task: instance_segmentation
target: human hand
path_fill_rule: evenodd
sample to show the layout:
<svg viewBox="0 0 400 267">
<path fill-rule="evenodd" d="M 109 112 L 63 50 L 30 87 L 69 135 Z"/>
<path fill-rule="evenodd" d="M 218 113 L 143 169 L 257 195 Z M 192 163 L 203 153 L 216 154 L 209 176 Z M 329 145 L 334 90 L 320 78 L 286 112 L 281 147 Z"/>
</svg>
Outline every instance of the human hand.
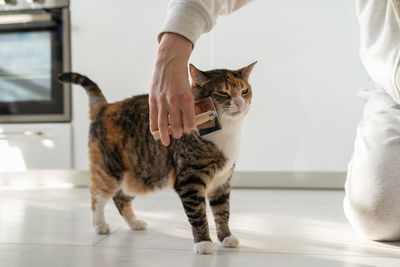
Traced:
<svg viewBox="0 0 400 267">
<path fill-rule="evenodd" d="M 169 135 L 171 133 L 173 137 L 177 139 L 181 137 L 183 133 L 190 133 L 195 126 L 194 100 L 191 88 L 189 84 L 188 77 L 187 65 L 193 46 L 189 40 L 179 35 L 172 33 L 165 33 L 162 37 L 158 51 L 156 63 L 149 95 L 150 119 L 150 128 L 151 132 L 159 130 L 162 144 L 166 146 L 170 145 L 170 139 Z M 169 122 L 171 125 L 171 132 L 169 133 Z"/>
</svg>

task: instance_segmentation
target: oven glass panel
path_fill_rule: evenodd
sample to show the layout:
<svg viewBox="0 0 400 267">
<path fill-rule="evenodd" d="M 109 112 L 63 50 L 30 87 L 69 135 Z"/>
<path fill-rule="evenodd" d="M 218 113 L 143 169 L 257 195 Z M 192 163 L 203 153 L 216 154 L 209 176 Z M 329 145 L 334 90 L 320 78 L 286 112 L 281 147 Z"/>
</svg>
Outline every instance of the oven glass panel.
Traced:
<svg viewBox="0 0 400 267">
<path fill-rule="evenodd" d="M 0 61 L 8 64 L 0 64 L 0 85 L 1 91 L 0 98 L 0 102 L 33 101 L 51 101 L 51 35 L 49 31 L 35 32 L 5 33 L 0 34 Z"/>
<path fill-rule="evenodd" d="M 64 104 L 64 86 L 56 80 L 57 75 L 63 71 L 63 17 L 61 9 L 51 9 L 18 14 L 14 14 L 14 18 L 29 17 L 32 22 L 4 23 L 0 23 L 0 116 L 17 115 L 17 116 L 32 115 L 38 116 L 47 115 L 60 115 L 64 114 L 65 104 L 69 105 L 69 101 Z M 45 120 L 45 116 L 38 119 L 42 121 Z M 34 121 L 29 118 L 24 117 L 29 121 Z M 59 121 L 65 121 L 63 116 Z"/>
</svg>

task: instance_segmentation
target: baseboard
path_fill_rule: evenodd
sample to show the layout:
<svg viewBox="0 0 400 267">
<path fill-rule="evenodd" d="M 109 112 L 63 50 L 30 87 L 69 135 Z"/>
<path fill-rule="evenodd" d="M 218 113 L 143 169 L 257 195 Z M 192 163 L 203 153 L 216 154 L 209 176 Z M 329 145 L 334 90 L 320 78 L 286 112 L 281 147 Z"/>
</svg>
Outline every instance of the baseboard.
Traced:
<svg viewBox="0 0 400 267">
<path fill-rule="evenodd" d="M 294 188 L 303 189 L 344 189 L 344 185 L 346 177 L 346 172 L 280 172 L 260 171 L 256 172 L 248 171 L 238 171 L 234 173 L 232 180 L 232 186 L 236 188 Z"/>
<path fill-rule="evenodd" d="M 346 175 L 345 172 L 278 172 L 260 171 L 256 172 L 248 171 L 236 171 L 233 176 L 231 185 L 235 188 L 282 188 L 305 189 L 343 189 Z M 88 171 L 70 170 L 30 170 L 25 172 L 4 172 L 0 173 L 0 186 L 23 186 L 28 187 L 33 185 L 50 187 L 63 185 L 68 186 L 89 186 L 89 175 Z"/>
</svg>

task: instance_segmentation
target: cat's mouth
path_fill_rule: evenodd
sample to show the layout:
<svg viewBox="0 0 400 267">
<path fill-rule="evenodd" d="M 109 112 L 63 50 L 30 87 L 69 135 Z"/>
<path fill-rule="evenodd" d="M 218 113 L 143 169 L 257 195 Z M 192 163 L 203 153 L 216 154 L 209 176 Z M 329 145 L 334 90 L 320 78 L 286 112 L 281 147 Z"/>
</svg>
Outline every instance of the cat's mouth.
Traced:
<svg viewBox="0 0 400 267">
<path fill-rule="evenodd" d="M 228 113 L 230 114 L 229 115 L 234 117 L 237 116 L 238 116 L 243 112 L 240 110 L 237 111 Z"/>
<path fill-rule="evenodd" d="M 236 108 L 231 108 L 227 110 L 226 111 L 226 112 L 229 116 L 233 118 L 240 117 L 242 115 L 247 113 L 247 109 L 249 109 L 245 106 L 238 109 Z"/>
<path fill-rule="evenodd" d="M 234 110 L 236 111 L 229 110 L 231 111 L 226 111 L 225 113 L 229 118 L 234 119 L 240 118 L 244 115 L 245 111 L 246 110 Z"/>
</svg>

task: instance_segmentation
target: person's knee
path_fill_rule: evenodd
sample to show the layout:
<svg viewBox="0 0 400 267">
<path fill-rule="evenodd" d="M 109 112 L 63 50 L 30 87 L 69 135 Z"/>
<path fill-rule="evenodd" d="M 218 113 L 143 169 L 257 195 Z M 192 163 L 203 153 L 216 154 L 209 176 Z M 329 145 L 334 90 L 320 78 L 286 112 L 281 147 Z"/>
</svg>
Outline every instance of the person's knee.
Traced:
<svg viewBox="0 0 400 267">
<path fill-rule="evenodd" d="M 348 194 L 344 201 L 344 208 L 345 214 L 350 223 L 355 229 L 355 230 L 368 239 L 378 241 L 393 241 L 400 240 L 400 214 L 399 205 L 395 202 L 398 198 L 389 194 L 385 195 L 365 195 L 364 199 L 356 198 L 351 198 Z"/>
<path fill-rule="evenodd" d="M 351 166 L 348 173 L 348 179 L 346 183 L 346 196 L 344 200 L 344 208 L 345 214 L 351 225 L 366 238 L 378 241 L 389 241 L 400 240 L 400 190 L 400 167 L 396 165 L 397 159 L 391 148 L 387 150 L 382 150 L 374 156 L 370 155 L 357 158 L 353 158 Z M 393 154 L 391 158 L 389 154 Z"/>
<path fill-rule="evenodd" d="M 375 92 L 369 99 L 365 108 L 363 118 L 358 126 L 357 133 L 353 155 L 349 166 L 346 184 L 346 196 L 344 202 L 344 207 L 346 216 L 351 224 L 356 230 L 369 239 L 384 241 L 400 240 L 400 166 L 398 163 L 400 160 L 400 108 L 385 92 Z"/>
</svg>

